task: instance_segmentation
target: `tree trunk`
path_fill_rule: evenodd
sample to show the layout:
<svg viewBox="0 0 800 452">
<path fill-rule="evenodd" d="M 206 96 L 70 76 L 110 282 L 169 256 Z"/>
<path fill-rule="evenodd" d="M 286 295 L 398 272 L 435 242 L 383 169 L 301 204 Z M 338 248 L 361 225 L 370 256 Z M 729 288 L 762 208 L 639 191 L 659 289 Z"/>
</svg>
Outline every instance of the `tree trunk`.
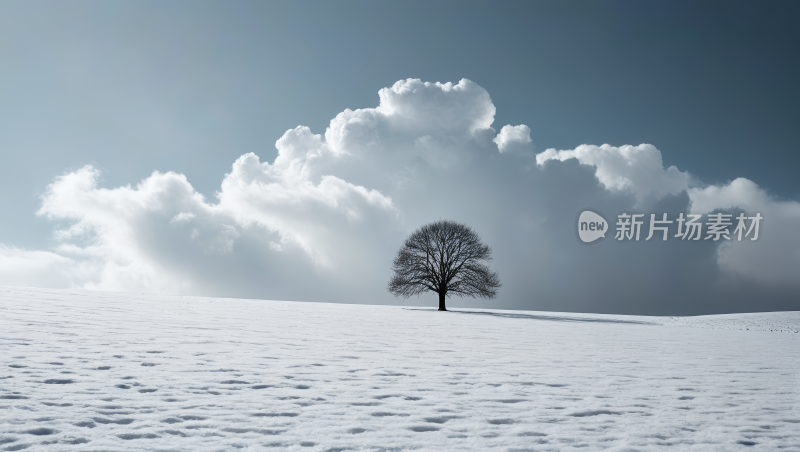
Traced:
<svg viewBox="0 0 800 452">
<path fill-rule="evenodd" d="M 446 307 L 445 306 L 445 300 L 446 292 L 442 291 L 443 292 L 439 292 L 439 306 L 438 310 L 441 311 L 447 311 Z"/>
</svg>

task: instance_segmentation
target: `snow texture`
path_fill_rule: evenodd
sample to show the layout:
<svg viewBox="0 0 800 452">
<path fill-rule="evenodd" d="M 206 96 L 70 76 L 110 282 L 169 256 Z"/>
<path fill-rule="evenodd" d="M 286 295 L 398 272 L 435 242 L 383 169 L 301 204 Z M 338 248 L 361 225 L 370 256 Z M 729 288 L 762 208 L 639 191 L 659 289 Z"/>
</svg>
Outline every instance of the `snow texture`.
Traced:
<svg viewBox="0 0 800 452">
<path fill-rule="evenodd" d="M 774 450 L 800 451 L 800 333 L 800 312 L 669 318 L 488 310 L 460 310 L 443 313 L 424 308 L 203 298 L 0 287 L 0 450 L 95 451 L 303 450 L 308 451 L 391 450 Z"/>
</svg>

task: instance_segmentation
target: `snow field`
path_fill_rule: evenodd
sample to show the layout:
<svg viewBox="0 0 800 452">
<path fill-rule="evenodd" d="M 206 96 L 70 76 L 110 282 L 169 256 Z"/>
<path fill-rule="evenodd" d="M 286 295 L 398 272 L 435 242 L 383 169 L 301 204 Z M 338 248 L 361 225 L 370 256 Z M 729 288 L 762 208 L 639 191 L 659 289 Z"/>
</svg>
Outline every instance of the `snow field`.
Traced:
<svg viewBox="0 0 800 452">
<path fill-rule="evenodd" d="M 466 310 L 443 313 L 419 308 L 203 298 L 0 287 L 0 450 L 93 451 L 300 450 L 304 451 L 415 450 L 800 450 L 800 334 L 786 334 L 800 325 L 797 313 L 747 314 L 699 318 L 662 318 L 512 311 Z"/>
</svg>

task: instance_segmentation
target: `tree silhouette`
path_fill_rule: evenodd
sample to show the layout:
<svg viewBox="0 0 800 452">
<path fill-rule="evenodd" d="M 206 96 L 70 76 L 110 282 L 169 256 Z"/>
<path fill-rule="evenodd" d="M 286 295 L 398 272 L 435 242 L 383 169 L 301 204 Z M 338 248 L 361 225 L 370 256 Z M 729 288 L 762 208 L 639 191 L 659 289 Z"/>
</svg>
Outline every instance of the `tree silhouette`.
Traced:
<svg viewBox="0 0 800 452">
<path fill-rule="evenodd" d="M 496 297 L 497 290 L 501 285 L 497 273 L 491 272 L 487 264 L 492 260 L 491 248 L 481 243 L 480 237 L 470 228 L 462 224 L 444 220 L 425 225 L 410 235 L 405 241 L 394 260 L 392 266 L 394 274 L 388 285 L 388 290 L 396 297 L 406 298 L 428 291 L 436 292 L 439 296 L 439 311 L 446 311 L 445 298 L 452 295 L 487 298 L 492 299 Z"/>
</svg>

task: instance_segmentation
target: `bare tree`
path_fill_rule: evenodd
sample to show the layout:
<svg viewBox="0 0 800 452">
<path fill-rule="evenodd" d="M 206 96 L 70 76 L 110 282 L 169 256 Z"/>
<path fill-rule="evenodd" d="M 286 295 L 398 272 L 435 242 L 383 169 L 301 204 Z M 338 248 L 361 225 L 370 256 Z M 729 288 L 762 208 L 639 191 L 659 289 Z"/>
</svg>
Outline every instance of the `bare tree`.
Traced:
<svg viewBox="0 0 800 452">
<path fill-rule="evenodd" d="M 487 298 L 492 299 L 496 297 L 497 290 L 501 285 L 497 273 L 491 272 L 487 264 L 492 260 L 491 248 L 481 243 L 480 237 L 470 227 L 450 221 L 438 221 L 422 227 L 408 237 L 392 263 L 394 274 L 388 285 L 388 289 L 394 296 L 406 298 L 428 291 L 436 292 L 439 296 L 439 311 L 446 311 L 445 298 L 452 295 Z"/>
</svg>

